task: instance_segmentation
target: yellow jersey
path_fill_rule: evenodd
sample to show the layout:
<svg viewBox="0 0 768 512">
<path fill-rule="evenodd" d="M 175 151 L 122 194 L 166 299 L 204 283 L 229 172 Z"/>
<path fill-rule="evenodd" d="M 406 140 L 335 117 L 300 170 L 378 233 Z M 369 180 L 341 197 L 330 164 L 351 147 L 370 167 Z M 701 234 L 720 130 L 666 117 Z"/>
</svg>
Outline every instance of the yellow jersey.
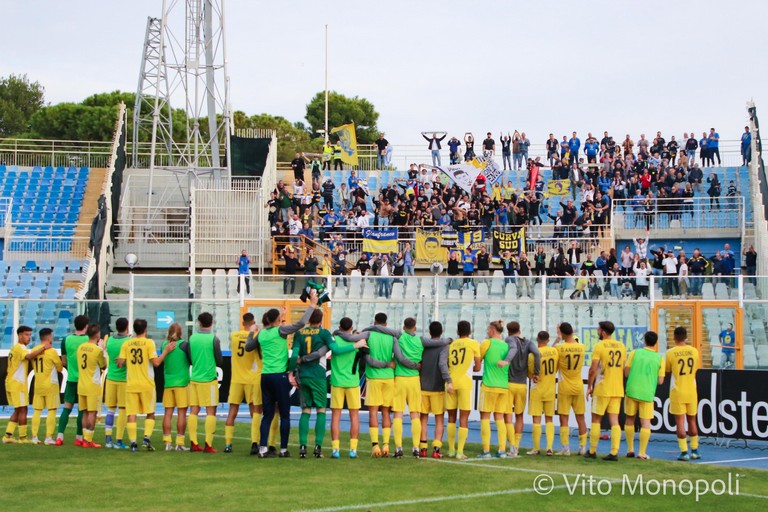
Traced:
<svg viewBox="0 0 768 512">
<path fill-rule="evenodd" d="M 127 370 L 126 392 L 138 392 L 149 391 L 155 389 L 154 374 L 154 366 L 150 360 L 157 357 L 156 347 L 153 340 L 143 337 L 133 338 L 123 343 L 118 358 L 125 360 L 125 366 Z"/>
<path fill-rule="evenodd" d="M 242 384 L 255 384 L 261 378 L 261 361 L 258 357 L 258 351 L 253 351 L 249 352 L 245 351 L 245 346 L 249 331 L 242 330 L 231 333 L 231 383 Z"/>
<path fill-rule="evenodd" d="M 36 395 L 45 395 L 60 391 L 60 385 L 58 376 L 58 372 L 62 371 L 63 367 L 61 359 L 55 349 L 49 348 L 37 356 L 33 361 L 33 368 L 35 372 L 35 383 L 34 390 Z"/>
<path fill-rule="evenodd" d="M 565 342 L 558 345 L 556 348 L 558 355 L 558 366 L 560 377 L 557 390 L 559 395 L 580 395 L 584 393 L 582 370 L 585 360 L 585 346 L 578 342 Z"/>
<path fill-rule="evenodd" d="M 5 383 L 5 387 L 7 391 L 18 392 L 27 391 L 27 382 L 29 367 L 26 357 L 29 352 L 26 346 L 16 342 L 9 351 L 7 373 Z"/>
<path fill-rule="evenodd" d="M 107 363 L 104 350 L 95 343 L 88 342 L 80 345 L 77 350 L 76 356 L 79 369 L 78 388 L 78 394 L 90 396 L 101 394 L 101 380 L 102 370 L 106 367 Z"/>
<path fill-rule="evenodd" d="M 457 338 L 448 347 L 448 368 L 454 389 L 471 389 L 472 385 L 472 374 L 475 358 L 481 357 L 479 341 L 469 338 Z"/>
<path fill-rule="evenodd" d="M 542 401 L 552 401 L 555 399 L 556 377 L 558 369 L 558 352 L 556 348 L 547 346 L 543 347 L 539 347 L 540 357 L 540 368 L 539 381 L 535 382 L 531 381 L 531 389 L 532 397 L 535 390 L 536 398 Z M 534 375 L 534 366 L 535 358 L 534 354 L 529 354 L 528 359 L 528 375 L 531 379 Z"/>
<path fill-rule="evenodd" d="M 699 353 L 697 349 L 691 346 L 676 346 L 668 350 L 666 356 L 666 372 L 672 374 L 672 380 L 670 384 L 670 400 L 680 403 L 692 403 L 697 401 L 696 374 L 699 368 Z"/>
<path fill-rule="evenodd" d="M 593 396 L 614 397 L 624 397 L 624 377 L 623 373 L 626 356 L 626 346 L 622 343 L 612 339 L 599 341 L 594 347 L 592 357 L 593 362 L 598 360 L 598 368 L 593 391 Z"/>
</svg>

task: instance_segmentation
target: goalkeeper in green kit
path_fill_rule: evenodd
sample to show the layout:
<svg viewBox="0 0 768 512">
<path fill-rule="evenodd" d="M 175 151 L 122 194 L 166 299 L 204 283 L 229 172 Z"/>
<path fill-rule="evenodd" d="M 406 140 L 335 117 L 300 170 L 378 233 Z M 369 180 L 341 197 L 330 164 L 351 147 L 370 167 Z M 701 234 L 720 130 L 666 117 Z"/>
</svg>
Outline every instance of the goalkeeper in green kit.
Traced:
<svg viewBox="0 0 768 512">
<path fill-rule="evenodd" d="M 322 446 L 326 429 L 327 387 L 325 366 L 321 365 L 333 341 L 331 332 L 321 327 L 324 312 L 320 309 L 315 309 L 309 319 L 309 325 L 301 329 L 294 335 L 294 339 L 290 367 L 296 366 L 295 372 L 288 377 L 292 385 L 298 386 L 302 411 L 299 423 L 299 430 L 300 458 L 306 458 L 311 408 L 316 408 L 315 437 L 315 446 L 313 454 L 316 458 L 322 458 Z"/>
</svg>

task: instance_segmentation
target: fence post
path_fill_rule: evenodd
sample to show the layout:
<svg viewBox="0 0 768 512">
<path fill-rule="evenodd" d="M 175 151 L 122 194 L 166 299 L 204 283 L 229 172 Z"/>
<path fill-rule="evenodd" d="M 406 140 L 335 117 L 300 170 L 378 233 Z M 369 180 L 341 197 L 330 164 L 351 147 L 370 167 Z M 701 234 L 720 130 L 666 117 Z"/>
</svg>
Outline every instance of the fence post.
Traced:
<svg viewBox="0 0 768 512">
<path fill-rule="evenodd" d="M 133 326 L 134 314 L 134 274 L 131 268 L 129 275 L 129 293 L 128 316 L 129 326 Z"/>
<path fill-rule="evenodd" d="M 18 341 L 17 330 L 19 326 L 19 321 L 20 307 L 19 298 L 13 300 L 13 322 L 12 341 L 12 345 Z"/>
<path fill-rule="evenodd" d="M 737 277 L 738 289 L 738 296 L 739 308 L 742 309 L 744 308 L 744 275 L 740 273 Z"/>
</svg>

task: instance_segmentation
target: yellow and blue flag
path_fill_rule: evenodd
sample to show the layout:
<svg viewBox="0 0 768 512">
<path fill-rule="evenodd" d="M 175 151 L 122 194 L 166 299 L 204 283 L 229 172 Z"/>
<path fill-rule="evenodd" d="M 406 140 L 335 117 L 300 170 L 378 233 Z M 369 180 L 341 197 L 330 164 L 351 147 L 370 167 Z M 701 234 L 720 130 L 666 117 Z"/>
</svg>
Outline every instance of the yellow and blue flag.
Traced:
<svg viewBox="0 0 768 512">
<path fill-rule="evenodd" d="M 358 153 L 355 127 L 354 123 L 350 123 L 331 129 L 331 133 L 338 133 L 339 140 L 339 144 L 341 147 L 341 160 L 345 163 L 354 166 L 358 166 Z"/>
<path fill-rule="evenodd" d="M 363 238 L 363 251 L 370 253 L 398 253 L 398 228 L 393 228 L 385 228 L 379 229 L 365 228 L 362 230 Z"/>
</svg>

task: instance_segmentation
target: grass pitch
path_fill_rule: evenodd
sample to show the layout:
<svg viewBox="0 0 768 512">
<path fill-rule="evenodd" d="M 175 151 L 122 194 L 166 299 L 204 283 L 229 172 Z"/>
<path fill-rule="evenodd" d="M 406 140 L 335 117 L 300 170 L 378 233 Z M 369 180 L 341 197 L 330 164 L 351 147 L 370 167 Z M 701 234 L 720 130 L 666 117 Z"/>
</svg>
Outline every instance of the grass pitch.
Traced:
<svg viewBox="0 0 768 512">
<path fill-rule="evenodd" d="M 342 433 L 342 460 L 330 460 L 330 431 L 326 438 L 325 459 L 298 459 L 298 446 L 290 445 L 293 458 L 261 460 L 249 455 L 249 425 L 237 423 L 233 454 L 212 454 L 162 451 L 162 435 L 156 430 L 152 440 L 158 450 L 153 453 L 101 449 L 89 450 L 74 447 L 74 421 L 72 417 L 65 446 L 0 445 L 0 502 L 3 510 L 279 510 L 388 510 L 427 511 L 460 510 L 507 511 L 513 508 L 566 511 L 623 510 L 721 510 L 726 506 L 746 510 L 763 510 L 768 504 L 764 471 L 667 462 L 622 459 L 618 463 L 577 457 L 530 457 L 502 460 L 413 460 L 409 453 L 402 459 L 371 459 L 369 437 L 361 434 L 359 460 L 348 459 L 348 435 Z M 218 421 L 216 448 L 223 449 L 223 421 Z M 704 481 L 711 489 L 696 500 L 696 487 L 687 488 L 686 480 L 704 492 Z M 97 427 L 96 442 L 103 442 L 103 429 Z M 467 454 L 477 453 L 480 447 L 468 444 Z M 291 439 L 294 444 L 298 437 L 294 429 Z M 0 421 L 0 427 L 4 433 L 6 421 Z M 601 442 L 601 449 L 608 449 L 607 442 Z M 638 474 L 645 480 L 638 487 Z M 545 496 L 537 493 L 551 488 Z M 711 491 L 726 493 L 717 497 Z"/>
</svg>

